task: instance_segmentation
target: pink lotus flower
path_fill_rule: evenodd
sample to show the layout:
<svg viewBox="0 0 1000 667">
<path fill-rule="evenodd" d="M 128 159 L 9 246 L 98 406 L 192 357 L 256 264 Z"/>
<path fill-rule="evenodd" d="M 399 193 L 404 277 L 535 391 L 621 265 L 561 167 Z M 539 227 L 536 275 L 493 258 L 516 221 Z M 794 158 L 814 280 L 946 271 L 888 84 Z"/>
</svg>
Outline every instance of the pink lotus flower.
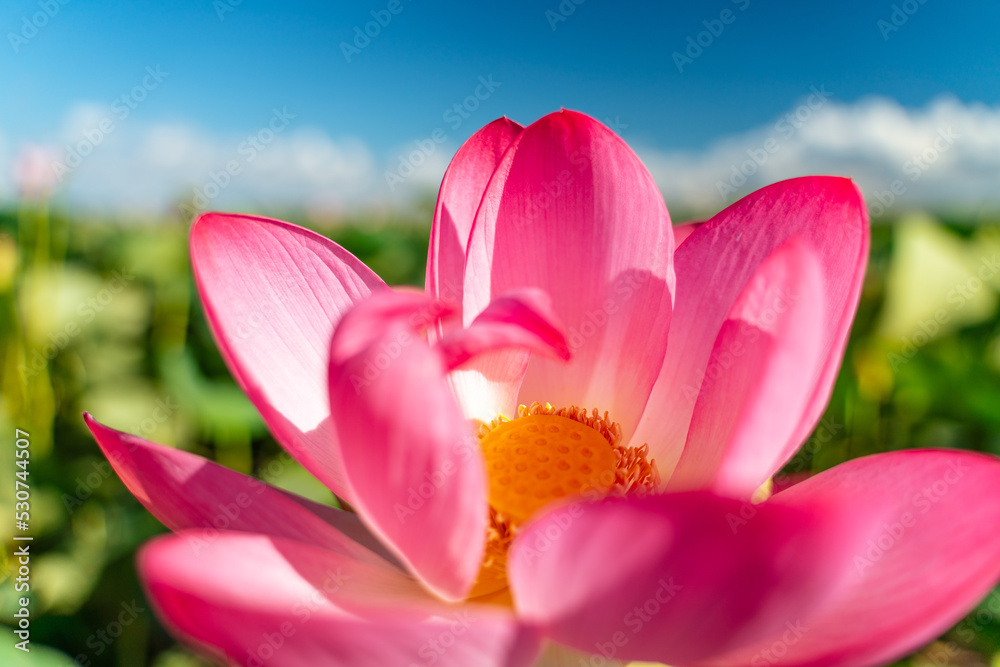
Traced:
<svg viewBox="0 0 1000 667">
<path fill-rule="evenodd" d="M 88 425 L 125 484 L 175 535 L 158 538 L 141 551 L 139 565 L 151 602 L 178 637 L 206 652 L 246 665 L 601 665 L 608 658 L 709 666 L 881 665 L 929 641 L 960 619 L 1000 576 L 1000 461 L 963 451 L 900 451 L 854 460 L 770 495 L 768 482 L 810 434 L 828 400 L 860 293 L 868 249 L 867 215 L 857 188 L 846 178 L 814 177 L 781 182 L 748 196 L 691 231 L 675 252 L 675 232 L 654 181 L 631 150 L 607 128 L 581 113 L 562 111 L 524 128 L 503 118 L 482 129 L 461 148 L 444 177 L 431 236 L 426 293 L 391 289 L 346 251 L 319 235 L 280 221 L 209 213 L 194 223 L 190 249 L 204 308 L 229 367 L 285 449 L 357 512 L 323 507 L 192 455 L 111 430 L 87 416 Z"/>
</svg>

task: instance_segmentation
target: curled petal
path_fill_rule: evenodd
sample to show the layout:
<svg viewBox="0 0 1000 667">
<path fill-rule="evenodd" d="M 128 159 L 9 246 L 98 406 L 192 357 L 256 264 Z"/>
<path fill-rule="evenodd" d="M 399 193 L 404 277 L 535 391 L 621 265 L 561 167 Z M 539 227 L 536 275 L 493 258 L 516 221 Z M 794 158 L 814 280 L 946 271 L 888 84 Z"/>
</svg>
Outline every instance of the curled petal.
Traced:
<svg viewBox="0 0 1000 667">
<path fill-rule="evenodd" d="M 338 453 L 346 468 L 356 508 L 371 530 L 434 592 L 448 599 L 461 599 L 469 592 L 477 574 L 484 550 L 487 515 L 485 477 L 477 441 L 460 410 L 445 379 L 446 371 L 443 357 L 412 324 L 421 307 L 393 321 L 383 318 L 387 305 L 401 300 L 398 294 L 388 292 L 358 306 L 346 316 L 333 337 L 329 377 L 330 405 L 338 436 Z M 429 308 L 435 301 L 420 295 Z"/>
<path fill-rule="evenodd" d="M 567 342 L 551 306 L 549 298 L 539 290 L 520 290 L 497 298 L 465 328 L 456 331 L 441 341 L 438 346 L 445 358 L 446 367 L 451 371 L 474 357 L 491 351 L 516 348 L 567 361 L 571 355 Z"/>
<path fill-rule="evenodd" d="M 337 330 L 331 346 L 331 361 L 340 363 L 363 352 L 374 340 L 384 335 L 387 330 L 394 327 L 403 327 L 407 333 L 412 332 L 415 338 L 421 337 L 426 329 L 432 328 L 441 318 L 450 317 L 454 312 L 453 307 L 417 290 L 410 288 L 396 288 L 391 290 L 386 290 L 361 304 L 350 313 L 350 320 Z"/>
</svg>

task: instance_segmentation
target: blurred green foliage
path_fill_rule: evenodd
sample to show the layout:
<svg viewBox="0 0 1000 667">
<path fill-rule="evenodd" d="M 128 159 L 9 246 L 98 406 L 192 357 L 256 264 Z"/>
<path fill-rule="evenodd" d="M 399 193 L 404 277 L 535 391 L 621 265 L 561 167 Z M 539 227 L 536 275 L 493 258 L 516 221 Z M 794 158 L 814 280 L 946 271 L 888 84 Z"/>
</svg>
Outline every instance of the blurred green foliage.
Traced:
<svg viewBox="0 0 1000 667">
<path fill-rule="evenodd" d="M 12 649 L 12 636 L 0 641 L 0 664 L 69 667 L 127 666 L 188 667 L 205 664 L 175 643 L 149 611 L 132 565 L 137 546 L 164 529 L 127 491 L 107 466 L 80 418 L 85 409 L 113 427 L 194 452 L 322 502 L 334 502 L 329 492 L 283 454 L 229 375 L 212 340 L 193 287 L 187 252 L 187 224 L 177 220 L 117 225 L 49 213 L 42 203 L 0 213 L 0 433 L 9 434 L 17 427 L 31 433 L 33 649 L 29 656 Z M 1000 319 L 997 312 L 1000 272 L 975 282 L 977 271 L 1000 255 L 1000 223 L 966 228 L 921 217 L 874 226 L 870 266 L 855 327 L 831 403 L 817 434 L 789 464 L 788 473 L 817 471 L 868 453 L 915 447 L 960 447 L 1000 455 Z M 318 229 L 358 256 L 389 283 L 422 285 L 430 211 L 425 205 L 406 219 L 354 219 Z M 900 665 L 1000 666 L 1000 592 L 949 633 Z M 14 526 L 6 517 L 0 524 L 5 545 L 0 616 L 7 636 L 16 604 L 11 579 Z M 0 484 L 0 514 L 10 518 L 14 499 L 11 483 Z M 3 470 L 13 470 L 13 446 L 0 446 Z"/>
</svg>

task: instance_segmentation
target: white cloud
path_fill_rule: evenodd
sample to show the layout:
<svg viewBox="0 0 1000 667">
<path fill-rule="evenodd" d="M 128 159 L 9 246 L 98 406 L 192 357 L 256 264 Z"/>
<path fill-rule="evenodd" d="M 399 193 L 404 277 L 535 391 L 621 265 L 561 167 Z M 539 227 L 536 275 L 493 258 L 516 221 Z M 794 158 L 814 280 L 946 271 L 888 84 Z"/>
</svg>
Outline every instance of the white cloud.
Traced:
<svg viewBox="0 0 1000 667">
<path fill-rule="evenodd" d="M 297 125 L 293 117 L 283 117 L 279 110 L 259 128 L 228 136 L 213 135 L 191 125 L 179 122 L 137 123 L 112 109 L 80 104 L 70 111 L 58 133 L 63 175 L 59 198 L 84 208 L 157 214 L 179 204 L 194 208 L 245 208 L 257 206 L 298 206 L 332 212 L 349 206 L 366 204 L 373 194 L 376 162 L 368 148 L 358 139 L 333 139 L 318 129 Z"/>
<path fill-rule="evenodd" d="M 220 136 L 183 122 L 141 123 L 133 117 L 122 117 L 122 109 L 80 103 L 71 109 L 48 142 L 56 157 L 53 167 L 61 178 L 56 197 L 64 205 L 101 212 L 159 215 L 178 205 L 196 208 L 244 209 L 293 206 L 328 215 L 347 209 L 382 205 L 389 196 L 377 159 L 365 143 L 353 137 L 333 138 L 318 128 L 297 125 L 294 118 L 282 118 L 279 112 L 258 128 L 243 133 Z M 6 149 L 0 133 L 0 200 L 11 198 L 18 189 L 15 166 L 33 144 L 23 144 L 20 156 Z M 422 192 L 428 179 L 415 175 L 398 188 L 394 198 L 402 203 L 417 190 Z"/>
<path fill-rule="evenodd" d="M 421 154 L 419 138 L 378 156 L 359 138 L 329 136 L 322 130 L 275 118 L 248 132 L 220 136 L 183 122 L 142 122 L 134 117 L 121 117 L 124 110 L 83 103 L 72 108 L 49 142 L 63 157 L 68 169 L 57 195 L 64 204 L 87 209 L 157 215 L 178 204 L 227 209 L 302 207 L 323 215 L 356 208 L 403 206 L 415 195 L 434 191 L 456 146 L 447 142 Z M 972 210 L 1000 207 L 1000 108 L 942 98 L 921 109 L 907 109 L 890 100 L 876 97 L 847 105 L 812 95 L 774 121 L 740 135 L 724 137 L 701 151 L 669 151 L 635 147 L 652 173 L 672 210 L 710 213 L 764 184 L 800 175 L 829 173 L 851 176 L 861 185 L 871 206 L 898 182 L 891 213 L 918 206 Z M 0 198 L 10 198 L 18 185 L 10 179 L 19 148 L 0 132 Z M 405 178 L 390 188 L 386 173 L 404 174 Z"/>
<path fill-rule="evenodd" d="M 858 182 L 874 212 L 879 212 L 880 205 L 891 213 L 921 206 L 969 211 L 1000 208 L 1000 108 L 976 104 L 966 105 L 951 98 L 941 98 L 921 109 L 911 110 L 885 98 L 872 98 L 853 104 L 842 104 L 812 96 L 771 123 L 738 136 L 726 137 L 700 152 L 671 152 L 637 149 L 672 207 L 711 212 L 766 184 L 801 175 L 830 174 L 850 176 Z"/>
</svg>

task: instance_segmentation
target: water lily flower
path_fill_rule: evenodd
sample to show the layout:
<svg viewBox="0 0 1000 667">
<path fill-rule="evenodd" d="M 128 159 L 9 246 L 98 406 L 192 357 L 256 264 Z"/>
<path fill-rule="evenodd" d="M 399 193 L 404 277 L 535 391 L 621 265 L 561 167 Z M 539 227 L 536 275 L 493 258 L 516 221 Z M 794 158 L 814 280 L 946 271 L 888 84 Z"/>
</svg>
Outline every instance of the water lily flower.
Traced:
<svg viewBox="0 0 1000 667">
<path fill-rule="evenodd" d="M 831 393 L 862 286 L 868 248 L 867 216 L 859 191 L 847 178 L 813 177 L 785 181 L 757 191 L 676 238 L 653 178 L 626 144 L 603 125 L 580 113 L 561 110 L 524 127 L 503 118 L 481 129 L 459 150 L 444 177 L 433 222 L 425 292 L 391 289 L 348 252 L 320 235 L 278 220 L 213 213 L 198 218 L 190 234 L 193 266 L 207 318 L 229 368 L 282 446 L 354 511 L 325 507 L 187 453 L 86 421 L 125 485 L 174 533 L 144 546 L 138 564 L 150 601 L 175 635 L 203 652 L 242 665 L 599 665 L 634 660 L 709 667 L 881 665 L 918 647 L 956 623 L 1000 579 L 1000 460 L 975 453 L 949 450 L 895 451 L 854 460 L 775 492 L 769 482 L 815 428 Z"/>
<path fill-rule="evenodd" d="M 25 144 L 20 150 L 14 164 L 13 173 L 13 179 L 20 196 L 25 199 L 32 200 L 43 200 L 48 198 L 61 180 L 62 175 L 57 168 L 61 166 L 60 157 L 56 150 L 51 147 L 33 144 Z"/>
</svg>

